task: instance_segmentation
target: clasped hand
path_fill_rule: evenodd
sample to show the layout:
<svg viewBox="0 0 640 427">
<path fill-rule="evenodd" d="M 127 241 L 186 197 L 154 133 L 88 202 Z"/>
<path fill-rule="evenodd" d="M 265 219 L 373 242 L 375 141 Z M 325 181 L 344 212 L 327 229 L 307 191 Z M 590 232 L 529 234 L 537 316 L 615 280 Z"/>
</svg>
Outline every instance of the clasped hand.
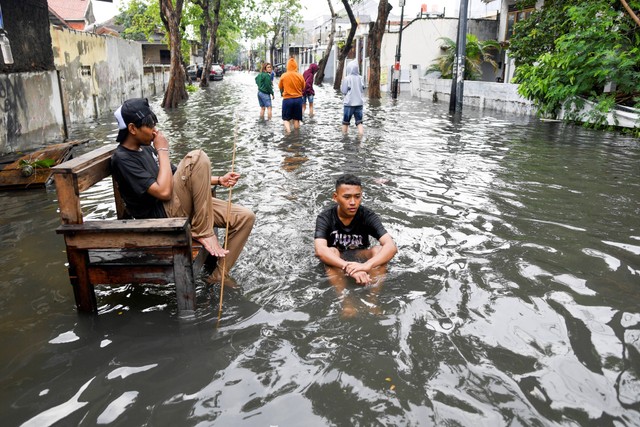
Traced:
<svg viewBox="0 0 640 427">
<path fill-rule="evenodd" d="M 355 279 L 357 284 L 366 285 L 371 282 L 371 278 L 369 274 L 370 268 L 365 264 L 357 262 L 349 262 L 342 268 L 345 274 Z"/>
<path fill-rule="evenodd" d="M 221 185 L 228 188 L 231 187 L 235 186 L 238 181 L 240 177 L 240 174 L 235 172 L 228 172 L 228 173 L 220 177 L 220 182 L 219 180 L 220 185 Z"/>
</svg>

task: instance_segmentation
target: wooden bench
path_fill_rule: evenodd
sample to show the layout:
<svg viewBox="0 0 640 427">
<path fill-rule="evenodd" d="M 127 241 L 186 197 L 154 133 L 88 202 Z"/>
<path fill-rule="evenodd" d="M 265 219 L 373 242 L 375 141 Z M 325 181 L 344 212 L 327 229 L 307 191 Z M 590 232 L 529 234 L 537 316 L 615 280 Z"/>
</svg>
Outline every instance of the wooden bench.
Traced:
<svg viewBox="0 0 640 427">
<path fill-rule="evenodd" d="M 105 146 L 60 164 L 52 168 L 54 176 L 62 224 L 55 231 L 64 236 L 69 265 L 68 269 L 70 281 L 73 288 L 78 311 L 97 312 L 97 303 L 94 288 L 95 284 L 134 284 L 147 283 L 162 284 L 175 283 L 179 311 L 196 310 L 195 275 L 202 267 L 208 255 L 201 246 L 192 244 L 190 225 L 188 218 L 173 218 L 134 220 L 121 219 L 124 215 L 124 205 L 114 181 L 113 185 L 117 219 L 84 221 L 80 201 L 80 194 L 98 182 L 111 175 L 110 158 L 117 145 Z"/>
</svg>

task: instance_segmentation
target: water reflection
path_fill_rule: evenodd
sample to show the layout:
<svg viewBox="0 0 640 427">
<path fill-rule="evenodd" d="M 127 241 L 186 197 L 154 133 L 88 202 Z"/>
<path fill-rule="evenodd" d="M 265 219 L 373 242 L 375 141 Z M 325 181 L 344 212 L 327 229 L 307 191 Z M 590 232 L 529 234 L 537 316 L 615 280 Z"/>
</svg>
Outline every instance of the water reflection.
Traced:
<svg viewBox="0 0 640 427">
<path fill-rule="evenodd" d="M 198 283 L 198 309 L 194 320 L 180 321 L 172 287 L 99 287 L 99 317 L 77 315 L 65 268 L 64 244 L 54 231 L 58 223 L 55 192 L 2 193 L 0 262 L 3 272 L 0 327 L 5 350 L 0 353 L 2 418 L 9 426 L 36 422 L 40 425 L 146 425 L 640 425 L 640 314 L 637 301 L 639 279 L 640 148 L 636 139 L 564 125 L 465 109 L 461 121 L 452 121 L 444 106 L 402 97 L 396 104 L 386 99 L 365 105 L 365 136 L 341 135 L 341 97 L 326 87 L 316 89 L 315 116 L 307 119 L 299 132 L 283 135 L 278 97 L 272 121 L 259 121 L 253 75 L 232 73 L 206 90 L 196 92 L 184 106 L 170 112 L 159 109 L 159 99 L 151 100 L 171 144 L 175 162 L 194 147 L 207 150 L 215 171 L 229 170 L 234 142 L 237 146 L 236 169 L 244 176 L 231 197 L 257 213 L 256 227 L 232 274 L 242 288 L 225 293 L 223 317 L 217 325 L 218 288 Z M 365 204 L 378 212 L 399 248 L 382 287 L 373 295 L 369 289 L 350 287 L 347 292 L 361 309 L 353 319 L 341 318 L 341 302 L 312 252 L 315 216 L 329 204 L 335 178 L 345 171 L 359 175 L 365 183 Z M 110 115 L 96 123 L 73 127 L 73 137 L 94 139 L 83 151 L 114 141 L 116 125 Z M 114 216 L 108 181 L 84 196 L 82 207 L 91 218 Z"/>
</svg>

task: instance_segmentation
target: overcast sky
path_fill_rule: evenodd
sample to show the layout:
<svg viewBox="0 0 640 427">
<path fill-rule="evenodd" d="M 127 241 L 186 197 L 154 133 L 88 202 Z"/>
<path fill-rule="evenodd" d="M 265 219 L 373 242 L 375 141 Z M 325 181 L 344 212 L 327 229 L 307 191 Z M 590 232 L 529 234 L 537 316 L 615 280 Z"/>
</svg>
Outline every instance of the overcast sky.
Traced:
<svg viewBox="0 0 640 427">
<path fill-rule="evenodd" d="M 410 17 L 415 17 L 420 11 L 422 4 L 426 4 L 428 12 L 446 10 L 447 16 L 456 16 L 459 9 L 460 0 L 406 0 L 405 7 L 405 16 Z M 122 3 L 126 3 L 129 0 L 113 0 L 113 3 L 93 0 L 94 12 L 97 22 L 103 22 L 116 15 L 119 11 L 119 7 Z M 303 11 L 304 20 L 312 20 L 323 15 L 329 15 L 329 8 L 326 0 L 301 0 Z M 469 5 L 470 10 L 474 16 L 491 12 L 495 12 L 500 6 L 500 0 L 494 0 L 486 4 L 481 0 L 470 0 Z M 392 14 L 399 16 L 400 14 L 399 0 L 389 0 L 393 8 Z M 335 9 L 341 9 L 342 2 L 338 0 L 332 0 Z"/>
</svg>

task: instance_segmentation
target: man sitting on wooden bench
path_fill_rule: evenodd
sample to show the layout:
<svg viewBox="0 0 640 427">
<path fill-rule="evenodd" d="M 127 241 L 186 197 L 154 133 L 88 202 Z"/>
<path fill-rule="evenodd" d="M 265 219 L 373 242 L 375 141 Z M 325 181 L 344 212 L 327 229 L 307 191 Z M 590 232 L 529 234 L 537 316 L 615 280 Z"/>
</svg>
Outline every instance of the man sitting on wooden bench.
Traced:
<svg viewBox="0 0 640 427">
<path fill-rule="evenodd" d="M 211 162 L 203 150 L 194 150 L 187 154 L 177 166 L 171 164 L 169 158 L 169 144 L 163 133 L 156 129 L 157 117 L 151 110 L 147 99 L 135 98 L 125 101 L 114 114 L 118 122 L 119 131 L 116 141 L 120 143 L 112 155 L 111 162 L 112 172 L 125 205 L 127 215 L 132 219 L 178 217 L 190 217 L 192 238 L 201 243 L 210 254 L 217 257 L 226 257 L 225 265 L 226 273 L 234 265 L 248 238 L 255 220 L 255 214 L 247 208 L 232 204 L 230 212 L 227 251 L 222 248 L 214 232 L 214 227 L 226 227 L 227 203 L 211 196 L 211 185 L 234 186 L 240 177 L 239 173 L 229 172 L 221 176 L 211 177 Z M 210 277 L 214 281 L 221 281 L 220 262 Z"/>
</svg>

